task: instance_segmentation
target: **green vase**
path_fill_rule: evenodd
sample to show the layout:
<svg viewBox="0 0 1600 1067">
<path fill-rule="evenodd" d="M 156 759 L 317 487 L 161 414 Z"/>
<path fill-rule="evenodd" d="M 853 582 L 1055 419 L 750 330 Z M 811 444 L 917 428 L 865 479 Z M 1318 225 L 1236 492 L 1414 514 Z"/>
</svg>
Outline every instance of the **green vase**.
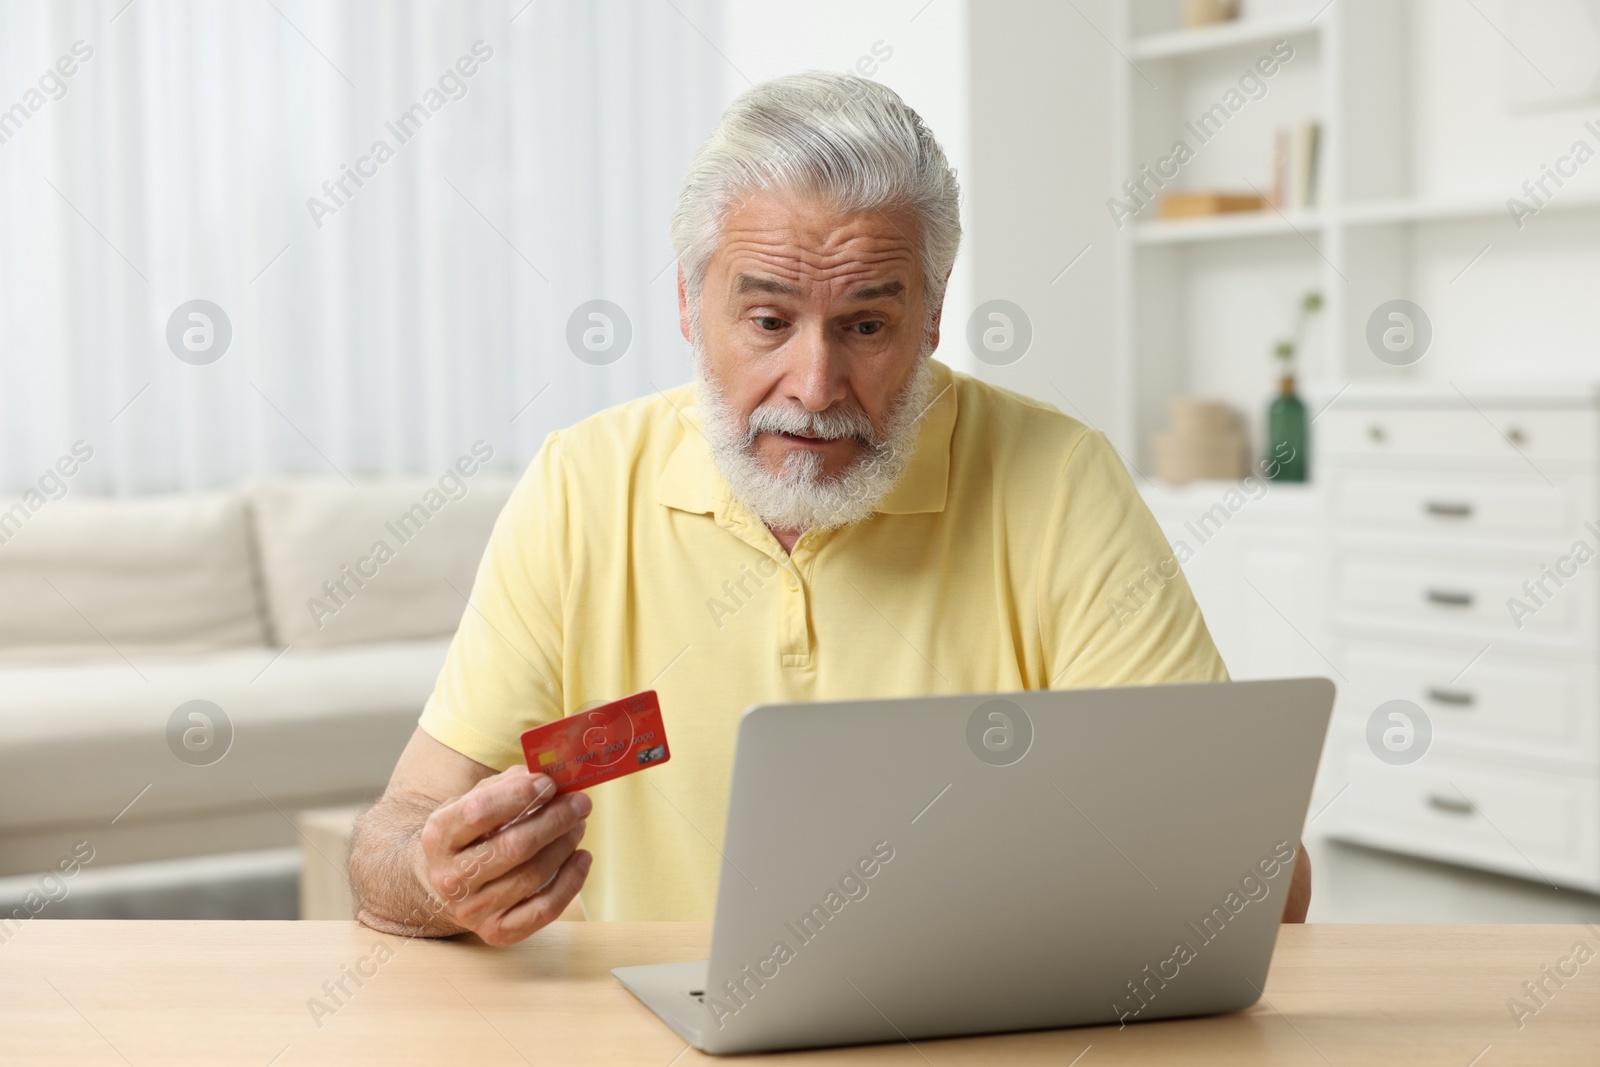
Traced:
<svg viewBox="0 0 1600 1067">
<path fill-rule="evenodd" d="M 1285 375 L 1280 382 L 1280 394 L 1270 405 L 1268 415 L 1267 453 L 1263 461 L 1263 472 L 1273 481 L 1301 483 L 1307 481 L 1308 463 L 1308 421 L 1305 405 L 1295 393 L 1295 381 L 1293 375 Z"/>
</svg>

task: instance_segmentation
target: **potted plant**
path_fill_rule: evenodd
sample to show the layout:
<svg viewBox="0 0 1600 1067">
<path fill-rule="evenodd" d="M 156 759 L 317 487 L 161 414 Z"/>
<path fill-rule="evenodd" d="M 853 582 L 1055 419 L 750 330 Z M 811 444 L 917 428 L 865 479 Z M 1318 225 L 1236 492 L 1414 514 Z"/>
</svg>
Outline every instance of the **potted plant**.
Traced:
<svg viewBox="0 0 1600 1067">
<path fill-rule="evenodd" d="M 1267 421 L 1267 455 L 1263 462 L 1263 469 L 1269 479 L 1284 482 L 1306 482 L 1309 470 L 1308 423 L 1306 408 L 1296 392 L 1296 359 L 1302 347 L 1309 320 L 1322 309 L 1322 294 L 1315 291 L 1305 294 L 1300 303 L 1293 339 L 1278 341 L 1273 353 L 1279 364 L 1279 394 L 1269 406 Z"/>
</svg>

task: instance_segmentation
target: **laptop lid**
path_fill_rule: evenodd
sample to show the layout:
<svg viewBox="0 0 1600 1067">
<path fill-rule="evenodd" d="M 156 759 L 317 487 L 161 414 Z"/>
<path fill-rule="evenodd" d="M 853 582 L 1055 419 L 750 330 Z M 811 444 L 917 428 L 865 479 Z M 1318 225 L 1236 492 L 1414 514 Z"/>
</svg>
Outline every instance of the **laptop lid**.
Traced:
<svg viewBox="0 0 1600 1067">
<path fill-rule="evenodd" d="M 1269 965 L 1333 699 L 1331 681 L 1307 679 L 755 706 L 741 718 L 699 1042 L 709 1052 L 755 1051 L 1155 1019 L 1242 1009 L 1258 1000 Z"/>
</svg>

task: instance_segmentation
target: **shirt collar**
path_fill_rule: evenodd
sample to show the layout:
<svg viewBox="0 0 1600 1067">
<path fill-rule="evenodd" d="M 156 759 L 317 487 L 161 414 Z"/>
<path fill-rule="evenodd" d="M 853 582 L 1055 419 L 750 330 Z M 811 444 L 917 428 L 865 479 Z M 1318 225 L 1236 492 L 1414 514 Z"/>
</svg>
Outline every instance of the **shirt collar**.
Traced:
<svg viewBox="0 0 1600 1067">
<path fill-rule="evenodd" d="M 907 514 L 942 511 L 947 497 L 952 439 L 957 413 L 956 392 L 950 368 L 929 356 L 934 398 L 922 415 L 916 445 L 898 481 L 875 510 L 885 514 Z M 713 515 L 732 494 L 717 468 L 704 429 L 696 388 L 673 390 L 667 401 L 676 409 L 676 417 L 687 426 L 658 479 L 656 497 L 660 504 L 690 513 Z"/>
</svg>

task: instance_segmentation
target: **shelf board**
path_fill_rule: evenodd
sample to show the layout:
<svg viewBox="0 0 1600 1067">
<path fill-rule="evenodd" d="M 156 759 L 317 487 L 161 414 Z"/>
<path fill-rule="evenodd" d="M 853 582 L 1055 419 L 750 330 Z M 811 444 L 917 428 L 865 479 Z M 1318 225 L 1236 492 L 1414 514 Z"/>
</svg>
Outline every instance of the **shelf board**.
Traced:
<svg viewBox="0 0 1600 1067">
<path fill-rule="evenodd" d="M 1236 20 L 1196 29 L 1185 29 L 1138 37 L 1131 44 L 1133 58 L 1158 59 L 1198 55 L 1271 40 L 1317 33 L 1321 28 L 1304 14 L 1267 18 Z"/>
<path fill-rule="evenodd" d="M 1155 479 L 1149 482 L 1137 480 L 1140 493 L 1153 510 L 1159 511 L 1192 507 L 1198 504 L 1202 510 L 1229 490 L 1245 488 L 1241 478 L 1224 480 L 1204 479 L 1178 484 Z M 1254 495 L 1257 500 L 1264 500 L 1266 496 L 1276 496 L 1276 502 L 1271 509 L 1281 514 L 1316 514 L 1322 510 L 1325 495 L 1321 484 L 1316 482 L 1289 483 L 1266 480 L 1253 470 L 1251 476 L 1270 485 L 1270 493 Z"/>
<path fill-rule="evenodd" d="M 1191 219 L 1159 220 L 1136 224 L 1133 237 L 1139 244 L 1162 244 L 1235 239 L 1257 237 L 1310 235 L 1322 230 L 1323 220 L 1319 213 L 1294 213 L 1286 216 L 1272 210 L 1234 213 Z"/>
<path fill-rule="evenodd" d="M 1464 220 L 1475 221 L 1500 216 L 1510 219 L 1505 199 L 1479 199 L 1435 200 L 1408 198 L 1398 199 L 1360 201 L 1344 204 L 1339 213 L 1344 223 L 1353 226 Z M 1541 211 L 1593 210 L 1600 207 L 1600 197 L 1589 195 L 1551 199 Z"/>
<path fill-rule="evenodd" d="M 1481 377 L 1457 379 L 1452 383 L 1429 380 L 1397 381 L 1355 380 L 1332 392 L 1304 393 L 1307 403 L 1314 411 L 1323 406 L 1361 410 L 1395 408 L 1413 409 L 1417 407 L 1459 409 L 1470 405 L 1491 410 L 1505 408 L 1578 409 L 1588 410 L 1600 407 L 1600 378 L 1528 379 L 1508 376 L 1500 379 Z"/>
<path fill-rule="evenodd" d="M 1134 240 L 1140 244 L 1164 244 L 1285 235 L 1310 235 L 1323 229 L 1326 220 L 1321 212 L 1293 213 L 1286 216 L 1270 211 L 1232 213 L 1189 219 L 1163 219 L 1134 224 Z M 1439 200 L 1395 199 L 1355 202 L 1342 205 L 1337 212 L 1339 222 L 1350 227 L 1458 221 L 1479 221 L 1509 217 L 1504 200 Z M 1540 212 L 1600 210 L 1600 197 L 1589 195 L 1550 200 Z"/>
</svg>

